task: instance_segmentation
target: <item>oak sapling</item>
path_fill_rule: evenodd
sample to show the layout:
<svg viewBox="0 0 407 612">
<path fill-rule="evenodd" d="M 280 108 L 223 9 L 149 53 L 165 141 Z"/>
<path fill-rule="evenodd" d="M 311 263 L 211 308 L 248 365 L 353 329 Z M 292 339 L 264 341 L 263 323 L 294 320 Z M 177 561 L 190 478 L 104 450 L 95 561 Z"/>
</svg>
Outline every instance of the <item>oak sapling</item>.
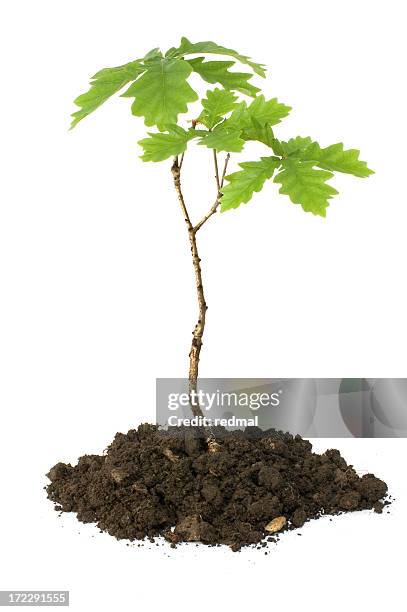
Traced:
<svg viewBox="0 0 407 612">
<path fill-rule="evenodd" d="M 323 148 L 309 137 L 298 136 L 285 141 L 277 139 L 273 128 L 290 113 L 291 108 L 274 98 L 268 100 L 252 82 L 254 76 L 265 78 L 265 66 L 233 50 L 209 41 L 194 43 L 183 37 L 179 46 L 171 48 L 164 54 L 157 47 L 142 57 L 121 66 L 101 70 L 92 77 L 90 90 L 76 98 L 75 103 L 80 109 L 73 113 L 72 127 L 92 112 L 113 95 L 127 87 L 122 96 L 134 99 L 131 108 L 133 115 L 144 118 L 145 126 L 156 128 L 139 142 L 143 150 L 142 160 L 146 162 L 160 162 L 172 158 L 171 173 L 188 234 L 194 270 L 198 305 L 198 320 L 193 331 L 189 360 L 189 393 L 197 390 L 199 363 L 207 311 L 202 278 L 201 264 L 196 235 L 215 213 L 230 211 L 247 202 L 270 180 L 280 185 L 279 193 L 286 195 L 306 212 L 325 217 L 329 202 L 338 192 L 328 182 L 336 172 L 348 173 L 361 178 L 368 177 L 372 172 L 364 161 L 359 160 L 359 151 L 354 149 L 345 150 L 341 142 Z M 181 185 L 181 174 L 185 152 L 193 141 L 209 149 L 213 158 L 216 196 L 206 215 L 199 220 L 193 220 L 184 198 Z M 227 175 L 231 154 L 240 154 L 249 140 L 264 144 L 264 157 L 239 163 L 240 169 Z M 179 118 L 188 112 L 188 104 L 198 101 L 199 97 L 188 81 L 194 72 L 212 86 L 200 100 L 200 110 L 195 117 Z M 190 402 L 194 415 L 202 415 L 199 405 Z M 244 66 L 244 72 L 230 70 L 236 63 Z M 228 57 L 227 61 L 216 56 Z"/>
</svg>

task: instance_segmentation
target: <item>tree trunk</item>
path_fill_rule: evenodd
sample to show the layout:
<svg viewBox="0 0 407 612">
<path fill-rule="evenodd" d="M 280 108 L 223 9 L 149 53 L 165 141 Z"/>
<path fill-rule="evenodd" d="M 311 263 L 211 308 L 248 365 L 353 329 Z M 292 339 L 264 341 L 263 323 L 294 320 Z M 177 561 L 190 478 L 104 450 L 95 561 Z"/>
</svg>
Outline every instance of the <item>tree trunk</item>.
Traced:
<svg viewBox="0 0 407 612">
<path fill-rule="evenodd" d="M 189 216 L 181 189 L 180 174 L 180 166 L 178 162 L 178 158 L 175 158 L 172 167 L 172 173 L 175 187 L 184 218 L 187 228 L 194 271 L 198 306 L 198 320 L 192 333 L 192 342 L 189 357 L 189 389 L 191 410 L 195 416 L 203 416 L 201 408 L 196 402 L 196 395 L 194 400 L 194 395 L 197 391 L 197 385 L 199 369 L 199 363 L 206 318 L 206 313 L 207 307 L 204 294 L 202 279 L 202 273 L 196 239 L 196 229 L 194 229 Z"/>
</svg>

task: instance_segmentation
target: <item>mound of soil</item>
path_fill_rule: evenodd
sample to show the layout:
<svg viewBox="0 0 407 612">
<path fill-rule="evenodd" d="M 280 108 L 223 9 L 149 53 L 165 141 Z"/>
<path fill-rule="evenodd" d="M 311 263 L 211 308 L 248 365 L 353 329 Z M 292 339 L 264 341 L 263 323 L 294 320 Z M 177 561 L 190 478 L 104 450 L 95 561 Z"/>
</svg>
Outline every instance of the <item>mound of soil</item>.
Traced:
<svg viewBox="0 0 407 612">
<path fill-rule="evenodd" d="M 138 540 L 163 535 L 173 546 L 182 541 L 194 541 L 212 545 L 225 544 L 236 550 L 246 545 L 255 544 L 282 531 L 301 527 L 306 521 L 326 515 L 372 508 L 381 513 L 388 485 L 370 473 L 360 477 L 341 456 L 338 450 L 329 450 L 320 455 L 312 452 L 312 444 L 300 437 L 271 430 L 264 432 L 256 428 L 249 428 L 244 432 L 222 432 L 222 436 L 208 441 L 206 432 L 189 429 L 163 431 L 152 425 L 145 424 L 125 434 L 118 433 L 104 455 L 84 455 L 75 467 L 62 463 L 56 464 L 47 475 L 51 482 L 47 488 L 48 496 L 58 511 L 76 512 L 79 521 L 96 523 L 100 529 L 119 539 Z"/>
</svg>

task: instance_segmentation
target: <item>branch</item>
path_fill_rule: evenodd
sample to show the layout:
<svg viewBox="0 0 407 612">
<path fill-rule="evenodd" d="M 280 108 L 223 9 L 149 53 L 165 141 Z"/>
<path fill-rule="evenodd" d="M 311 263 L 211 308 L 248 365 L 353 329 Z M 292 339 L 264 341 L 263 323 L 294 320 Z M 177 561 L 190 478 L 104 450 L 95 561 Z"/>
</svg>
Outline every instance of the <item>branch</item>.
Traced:
<svg viewBox="0 0 407 612">
<path fill-rule="evenodd" d="M 217 154 L 215 149 L 213 149 L 213 154 L 215 169 L 215 175 L 218 193 L 220 191 L 220 187 L 219 170 L 218 165 Z"/>
<path fill-rule="evenodd" d="M 227 153 L 225 160 L 224 168 L 222 174 L 222 176 L 220 184 L 220 188 L 222 188 L 224 183 L 224 181 L 226 174 L 228 164 L 230 157 L 230 153 Z"/>
<path fill-rule="evenodd" d="M 230 153 L 227 153 L 221 179 L 219 181 L 219 174 L 217 171 L 217 176 L 218 192 L 217 197 L 213 205 L 210 209 L 208 213 L 197 223 L 193 229 L 195 234 L 206 222 L 211 216 L 217 212 L 218 207 L 220 203 L 220 197 L 222 196 L 221 189 L 223 186 L 228 164 L 230 157 Z M 216 168 L 217 166 L 216 153 L 214 150 L 216 162 Z"/>
<path fill-rule="evenodd" d="M 186 225 L 187 225 L 188 231 L 193 233 L 194 229 L 189 216 L 181 189 L 180 180 L 180 166 L 178 160 L 178 156 L 176 156 L 173 161 L 173 164 L 171 170 L 173 175 L 174 183 L 178 198 L 182 211 Z"/>
<path fill-rule="evenodd" d="M 183 152 L 180 159 L 179 166 L 179 170 L 180 172 L 183 164 L 185 153 L 186 152 Z"/>
</svg>

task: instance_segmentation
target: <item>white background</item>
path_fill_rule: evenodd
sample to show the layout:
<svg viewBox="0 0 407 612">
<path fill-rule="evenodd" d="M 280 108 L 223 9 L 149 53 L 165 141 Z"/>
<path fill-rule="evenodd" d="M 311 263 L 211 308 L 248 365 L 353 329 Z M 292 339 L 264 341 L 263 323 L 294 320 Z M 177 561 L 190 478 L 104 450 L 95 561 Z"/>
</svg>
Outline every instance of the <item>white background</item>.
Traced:
<svg viewBox="0 0 407 612">
<path fill-rule="evenodd" d="M 403 2 L 271 2 L 133 2 L 16 0 L 2 3 L 0 41 L 2 62 L 0 264 L 1 541 L 1 589 L 70 589 L 73 610 L 194 609 L 282 606 L 337 610 L 362 605 L 371 610 L 400 609 L 396 602 L 402 590 L 401 566 L 392 562 L 406 541 L 400 518 L 406 511 L 406 491 L 399 462 L 407 460 L 405 440 L 320 441 L 317 448 L 337 445 L 357 469 L 373 471 L 387 480 L 398 502 L 383 516 L 354 515 L 306 526 L 302 538 L 290 533 L 268 557 L 253 550 L 237 554 L 215 549 L 132 548 L 77 524 L 73 517 L 58 518 L 43 493 L 44 474 L 56 460 L 75 461 L 80 454 L 102 451 L 114 434 L 154 418 L 154 389 L 156 376 L 184 376 L 196 311 L 192 272 L 184 224 L 173 192 L 168 163 L 142 164 L 137 142 L 146 132 L 141 120 L 131 116 L 129 99 L 114 98 L 71 132 L 67 131 L 73 98 L 87 88 L 88 77 L 102 67 L 126 63 L 159 44 L 164 50 L 186 35 L 193 41 L 212 39 L 271 66 L 265 92 L 294 107 L 291 116 L 276 130 L 277 136 L 310 135 L 325 145 L 340 141 L 357 148 L 377 174 L 364 180 L 339 175 L 333 182 L 339 191 L 324 220 L 303 212 L 270 184 L 246 206 L 211 219 L 199 235 L 209 307 L 201 375 L 245 377 L 405 376 L 406 314 L 405 83 Z M 215 186 L 208 151 L 195 146 L 185 160 L 185 193 L 195 220 L 214 202 Z M 251 144 L 240 160 L 255 158 L 264 151 Z"/>
</svg>

